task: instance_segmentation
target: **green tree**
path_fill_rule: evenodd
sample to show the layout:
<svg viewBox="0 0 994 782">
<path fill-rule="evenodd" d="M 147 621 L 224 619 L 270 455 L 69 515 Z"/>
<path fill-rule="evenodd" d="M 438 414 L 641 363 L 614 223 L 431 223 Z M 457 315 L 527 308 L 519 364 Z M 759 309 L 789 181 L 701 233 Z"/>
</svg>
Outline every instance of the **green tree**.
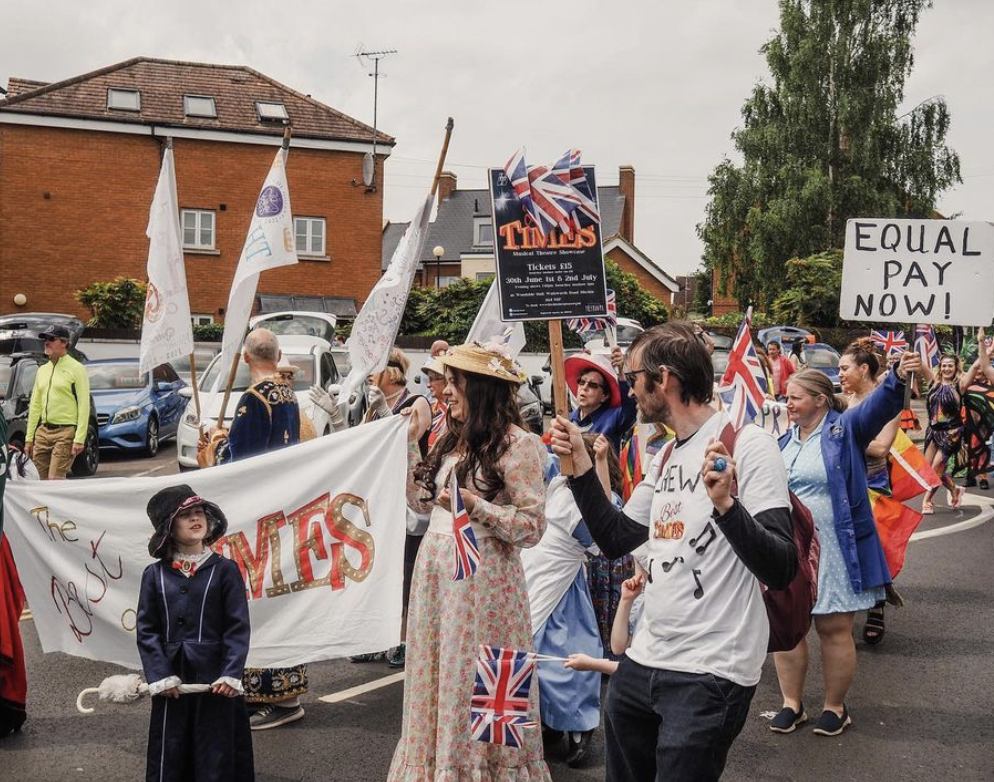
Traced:
<svg viewBox="0 0 994 782">
<path fill-rule="evenodd" d="M 146 297 L 146 284 L 140 280 L 123 277 L 119 277 L 111 282 L 94 282 L 74 294 L 78 302 L 90 310 L 92 318 L 87 322 L 88 326 L 108 328 L 139 328 L 142 322 Z"/>
<path fill-rule="evenodd" d="M 858 216 L 930 218 L 940 193 L 961 179 L 959 156 L 944 144 L 951 118 L 943 98 L 931 98 L 898 117 L 897 113 L 913 63 L 912 37 L 922 11 L 932 5 L 929 0 L 780 0 L 780 30 L 761 50 L 770 69 L 772 85 L 758 83 L 742 108 L 743 125 L 731 135 L 742 158 L 741 166 L 724 159 L 709 176 L 710 204 L 697 232 L 705 245 L 704 265 L 717 273 L 723 293 L 734 280 L 734 294 L 741 304 L 754 303 L 760 308 L 772 303 L 784 289 L 783 265 L 790 258 L 805 258 L 843 245 L 846 220 Z"/>
<path fill-rule="evenodd" d="M 842 252 L 837 249 L 804 258 L 794 258 L 788 261 L 785 268 L 787 289 L 774 301 L 772 309 L 775 320 L 780 323 L 787 323 L 805 328 L 822 327 L 833 327 L 839 325 L 839 292 L 841 287 L 842 265 Z"/>
<path fill-rule="evenodd" d="M 615 291 L 618 316 L 638 320 L 645 328 L 666 322 L 669 314 L 665 304 L 645 290 L 635 275 L 622 271 L 614 261 L 605 257 L 605 265 L 608 288 Z"/>
</svg>

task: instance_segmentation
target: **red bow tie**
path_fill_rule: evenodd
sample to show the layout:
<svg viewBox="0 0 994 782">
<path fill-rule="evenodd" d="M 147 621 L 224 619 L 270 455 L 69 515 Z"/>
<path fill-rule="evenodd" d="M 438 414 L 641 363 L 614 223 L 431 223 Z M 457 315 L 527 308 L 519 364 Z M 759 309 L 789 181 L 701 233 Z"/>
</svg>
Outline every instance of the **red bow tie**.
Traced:
<svg viewBox="0 0 994 782">
<path fill-rule="evenodd" d="M 174 560 L 172 563 L 172 567 L 180 571 L 185 575 L 192 576 L 195 572 L 197 568 L 197 564 L 190 560 Z"/>
</svg>

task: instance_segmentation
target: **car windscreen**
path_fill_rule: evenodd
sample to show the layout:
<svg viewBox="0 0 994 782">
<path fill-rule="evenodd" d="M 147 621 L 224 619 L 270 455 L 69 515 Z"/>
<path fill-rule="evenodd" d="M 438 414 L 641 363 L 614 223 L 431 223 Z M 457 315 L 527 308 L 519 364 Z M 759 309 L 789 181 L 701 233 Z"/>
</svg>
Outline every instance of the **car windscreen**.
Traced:
<svg viewBox="0 0 994 782">
<path fill-rule="evenodd" d="M 40 365 L 34 361 L 28 360 L 19 362 L 17 366 L 16 378 L 13 384 L 9 389 L 9 396 L 11 399 L 18 398 L 30 397 L 33 389 L 35 378 Z"/>
<path fill-rule="evenodd" d="M 122 363 L 120 364 L 94 364 L 86 365 L 91 391 L 108 390 L 129 390 L 144 388 L 147 384 L 148 377 L 146 373 L 140 373 L 138 365 L 133 363 Z"/>
<path fill-rule="evenodd" d="M 283 357 L 287 362 L 296 368 L 291 384 L 294 391 L 302 392 L 308 390 L 315 382 L 314 358 L 309 355 L 298 355 L 290 354 Z M 243 361 L 239 361 L 238 368 L 232 390 L 238 392 L 244 392 L 250 385 L 250 375 L 249 368 Z M 200 389 L 204 391 L 210 390 L 217 379 L 221 361 L 214 361 L 200 383 Z M 219 389 L 224 390 L 223 382 Z M 224 379 L 226 382 L 227 376 L 226 370 Z"/>
<path fill-rule="evenodd" d="M 629 345 L 642 333 L 642 329 L 622 324 L 616 327 L 617 333 L 617 340 L 619 345 Z M 599 340 L 607 345 L 607 341 L 604 330 L 597 329 L 580 334 L 582 340 L 585 344 L 594 340 Z"/>
<path fill-rule="evenodd" d="M 320 337 L 330 342 L 334 342 L 334 328 L 325 320 L 314 317 L 298 315 L 292 317 L 269 319 L 257 323 L 257 327 L 265 328 L 277 335 L 298 335 Z"/>
<path fill-rule="evenodd" d="M 729 352 L 719 350 L 715 350 L 711 357 L 715 375 L 723 375 L 727 368 L 729 361 Z"/>
<path fill-rule="evenodd" d="M 191 372 L 190 358 L 188 354 L 181 357 L 170 362 L 174 370 L 181 376 L 189 376 Z M 196 351 L 195 356 L 198 373 L 202 373 L 216 353 L 213 351 Z"/>
<path fill-rule="evenodd" d="M 839 356 L 833 352 L 825 350 L 805 350 L 805 357 L 807 365 L 811 367 L 837 367 L 839 364 Z"/>
<path fill-rule="evenodd" d="M 0 356 L 0 399 L 6 398 L 8 388 L 12 371 L 12 366 L 9 356 Z"/>
</svg>

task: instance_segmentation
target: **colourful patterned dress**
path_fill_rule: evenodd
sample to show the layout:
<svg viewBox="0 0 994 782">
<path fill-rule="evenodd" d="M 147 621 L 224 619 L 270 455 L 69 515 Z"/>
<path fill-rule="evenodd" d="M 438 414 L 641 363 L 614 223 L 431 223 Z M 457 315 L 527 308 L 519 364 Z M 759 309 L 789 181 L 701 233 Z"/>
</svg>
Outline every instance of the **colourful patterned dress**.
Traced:
<svg viewBox="0 0 994 782">
<path fill-rule="evenodd" d="M 408 616 L 406 675 L 402 732 L 387 779 L 393 782 L 551 782 L 538 729 L 523 730 L 524 746 L 519 749 L 475 741 L 471 738 L 469 704 L 472 693 L 479 646 L 483 644 L 523 650 L 533 650 L 530 610 L 518 548 L 536 545 L 545 531 L 545 504 L 544 468 L 547 454 L 539 438 L 515 427 L 510 434 L 511 444 L 499 464 L 506 486 L 492 502 L 478 499 L 471 516 L 482 558 L 475 574 L 462 581 L 453 581 L 455 559 L 450 512 L 422 499 L 423 489 L 413 482 L 413 469 L 422 458 L 415 444 L 409 448 L 408 503 L 417 512 L 432 512 L 432 520 L 417 557 Z M 451 453 L 443 462 L 434 482 L 441 492 L 458 457 Z M 538 721 L 538 686 L 531 687 L 531 712 Z"/>
<path fill-rule="evenodd" d="M 924 446 L 927 450 L 929 444 L 934 443 L 947 459 L 953 456 L 961 446 L 964 426 L 961 410 L 961 400 L 958 387 L 951 384 L 939 383 L 931 388 L 926 399 L 929 413 L 929 427 L 926 434 Z"/>
</svg>

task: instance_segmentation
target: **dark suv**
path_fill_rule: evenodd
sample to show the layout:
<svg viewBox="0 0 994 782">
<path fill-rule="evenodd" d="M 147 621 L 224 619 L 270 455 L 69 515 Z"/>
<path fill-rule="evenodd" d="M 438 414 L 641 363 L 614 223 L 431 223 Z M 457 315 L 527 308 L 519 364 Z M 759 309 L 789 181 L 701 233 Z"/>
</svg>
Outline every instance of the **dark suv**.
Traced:
<svg viewBox="0 0 994 782">
<path fill-rule="evenodd" d="M 31 313 L 33 314 L 0 316 L 0 408 L 6 420 L 9 443 L 23 450 L 27 426 L 30 398 L 38 368 L 49 360 L 43 351 L 43 342 L 36 336 L 49 325 L 56 323 L 69 329 L 71 336 L 69 352 L 77 361 L 86 362 L 86 356 L 74 348 L 83 330 L 83 324 L 75 317 L 61 314 Z M 75 460 L 71 471 L 74 476 L 87 477 L 96 473 L 99 463 L 99 440 L 95 405 L 91 394 L 89 424 L 84 450 Z"/>
</svg>

